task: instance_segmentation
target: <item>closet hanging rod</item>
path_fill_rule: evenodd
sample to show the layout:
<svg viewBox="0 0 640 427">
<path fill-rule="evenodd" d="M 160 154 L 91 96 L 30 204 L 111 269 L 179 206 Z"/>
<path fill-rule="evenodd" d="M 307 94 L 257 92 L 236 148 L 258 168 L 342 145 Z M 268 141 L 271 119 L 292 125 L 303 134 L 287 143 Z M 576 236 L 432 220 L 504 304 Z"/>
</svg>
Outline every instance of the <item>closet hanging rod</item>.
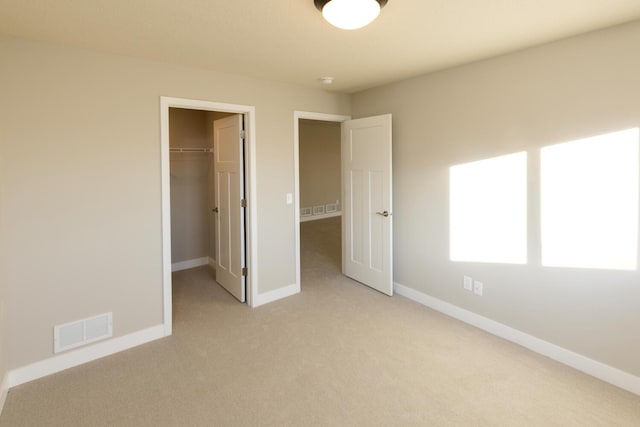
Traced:
<svg viewBox="0 0 640 427">
<path fill-rule="evenodd" d="M 191 153 L 212 153 L 214 149 L 208 148 L 170 148 L 170 152 Z"/>
</svg>

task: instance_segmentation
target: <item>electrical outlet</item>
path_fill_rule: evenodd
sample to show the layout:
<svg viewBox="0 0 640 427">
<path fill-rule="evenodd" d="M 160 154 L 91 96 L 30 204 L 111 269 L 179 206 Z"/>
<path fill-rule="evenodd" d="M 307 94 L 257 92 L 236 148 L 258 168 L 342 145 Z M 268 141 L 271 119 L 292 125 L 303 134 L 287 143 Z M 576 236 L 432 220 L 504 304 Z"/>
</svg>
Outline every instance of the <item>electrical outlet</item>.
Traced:
<svg viewBox="0 0 640 427">
<path fill-rule="evenodd" d="M 464 290 L 473 291 L 473 280 L 472 278 L 468 276 L 464 276 L 463 283 Z"/>
<path fill-rule="evenodd" d="M 483 283 L 479 281 L 475 280 L 473 283 L 473 291 L 476 295 L 483 296 Z"/>
</svg>

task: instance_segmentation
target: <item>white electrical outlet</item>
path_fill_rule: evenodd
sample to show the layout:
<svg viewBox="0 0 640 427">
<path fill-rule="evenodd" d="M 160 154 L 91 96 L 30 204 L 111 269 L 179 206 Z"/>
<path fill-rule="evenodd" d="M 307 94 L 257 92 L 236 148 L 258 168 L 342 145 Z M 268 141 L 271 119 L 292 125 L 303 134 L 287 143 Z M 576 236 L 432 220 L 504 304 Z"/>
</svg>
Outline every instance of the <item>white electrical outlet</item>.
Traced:
<svg viewBox="0 0 640 427">
<path fill-rule="evenodd" d="M 479 281 L 475 280 L 473 283 L 473 292 L 477 295 L 482 296 L 483 294 L 483 283 Z"/>
<path fill-rule="evenodd" d="M 468 276 L 464 276 L 463 283 L 464 290 L 473 291 L 473 280 L 472 278 Z"/>
</svg>

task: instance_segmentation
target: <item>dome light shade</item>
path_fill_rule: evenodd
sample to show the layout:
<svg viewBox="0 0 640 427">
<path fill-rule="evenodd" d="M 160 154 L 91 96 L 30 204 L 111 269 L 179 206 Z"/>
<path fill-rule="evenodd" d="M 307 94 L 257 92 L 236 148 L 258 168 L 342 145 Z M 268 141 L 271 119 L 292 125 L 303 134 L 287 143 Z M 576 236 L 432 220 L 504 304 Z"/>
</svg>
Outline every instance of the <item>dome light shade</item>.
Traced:
<svg viewBox="0 0 640 427">
<path fill-rule="evenodd" d="M 380 12 L 381 7 L 387 3 L 387 0 L 323 0 L 314 0 L 316 7 L 321 10 L 324 18 L 331 24 L 339 28 L 347 30 L 352 30 L 361 28 L 367 25 L 377 18 Z"/>
</svg>

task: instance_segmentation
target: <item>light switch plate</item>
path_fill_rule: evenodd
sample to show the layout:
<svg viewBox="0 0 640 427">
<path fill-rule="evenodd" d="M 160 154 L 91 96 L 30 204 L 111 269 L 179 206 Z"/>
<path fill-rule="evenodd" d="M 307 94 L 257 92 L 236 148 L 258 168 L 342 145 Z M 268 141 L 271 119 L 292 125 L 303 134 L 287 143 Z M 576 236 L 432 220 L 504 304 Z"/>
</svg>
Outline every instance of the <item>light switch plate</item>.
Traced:
<svg viewBox="0 0 640 427">
<path fill-rule="evenodd" d="M 475 280 L 473 283 L 473 292 L 477 295 L 482 296 L 483 294 L 483 283 L 479 281 Z"/>
<path fill-rule="evenodd" d="M 286 203 L 288 204 L 292 204 L 293 202 L 293 194 L 291 193 L 287 193 L 286 196 Z"/>
<path fill-rule="evenodd" d="M 464 289 L 469 291 L 473 291 L 473 280 L 472 278 L 468 276 L 464 276 L 463 283 Z"/>
</svg>

